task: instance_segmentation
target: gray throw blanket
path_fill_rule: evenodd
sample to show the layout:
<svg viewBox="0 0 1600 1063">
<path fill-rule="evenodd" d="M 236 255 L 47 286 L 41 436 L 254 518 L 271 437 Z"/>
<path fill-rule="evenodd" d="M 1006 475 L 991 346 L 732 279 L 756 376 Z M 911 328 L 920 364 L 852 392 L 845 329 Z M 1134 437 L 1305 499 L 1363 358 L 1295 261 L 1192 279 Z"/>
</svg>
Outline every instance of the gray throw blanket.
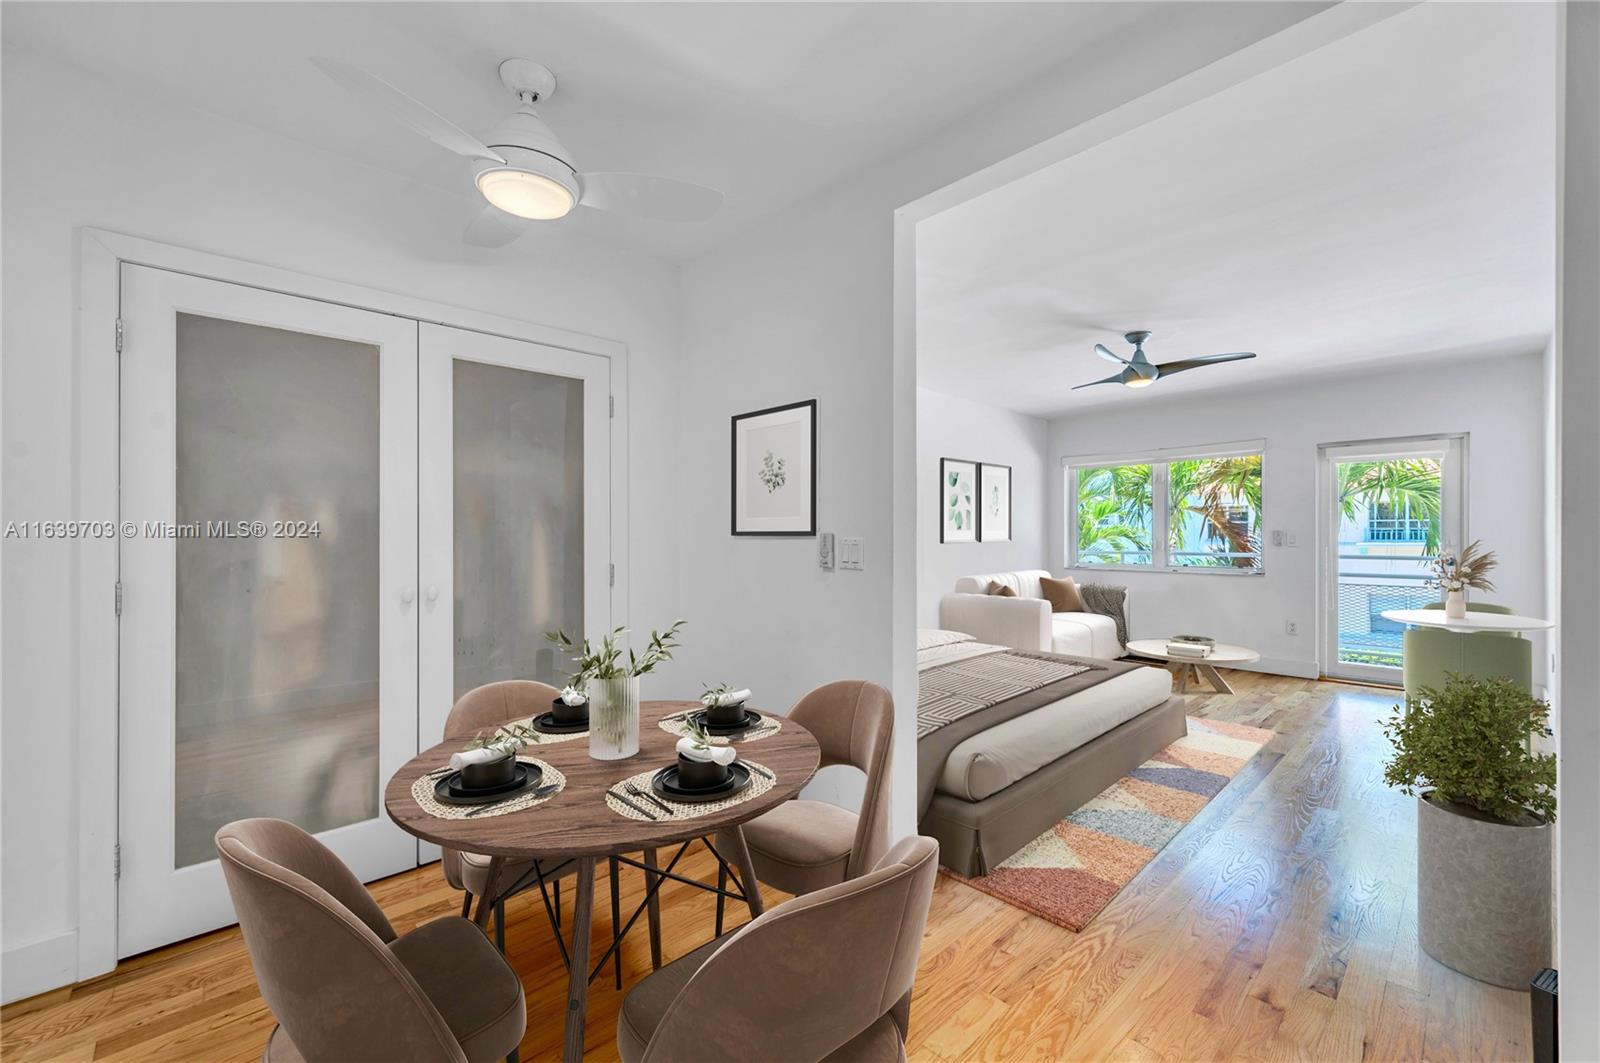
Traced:
<svg viewBox="0 0 1600 1063">
<path fill-rule="evenodd" d="M 1080 597 L 1088 611 L 1114 618 L 1119 646 L 1125 649 L 1129 640 L 1126 615 L 1126 605 L 1127 593 L 1126 588 L 1121 586 L 1098 584 L 1079 584 Z"/>
<path fill-rule="evenodd" d="M 919 689 L 946 690 L 960 687 L 972 692 L 981 684 L 994 689 L 1025 686 L 1017 657 L 1050 663 L 1060 677 L 1007 697 L 981 698 L 989 703 L 957 713 L 940 712 L 954 717 L 925 732 L 923 728 L 923 708 L 919 697 L 918 776 L 919 822 L 927 810 L 949 754 L 964 740 L 985 730 L 1142 666 L 1138 663 L 1009 650 L 926 668 L 919 674 Z M 984 662 L 991 662 L 991 680 L 985 685 L 973 681 L 984 673 Z M 936 674 L 948 669 L 957 669 L 955 681 L 948 681 Z M 1048 668 L 1035 674 L 1046 675 Z"/>
</svg>

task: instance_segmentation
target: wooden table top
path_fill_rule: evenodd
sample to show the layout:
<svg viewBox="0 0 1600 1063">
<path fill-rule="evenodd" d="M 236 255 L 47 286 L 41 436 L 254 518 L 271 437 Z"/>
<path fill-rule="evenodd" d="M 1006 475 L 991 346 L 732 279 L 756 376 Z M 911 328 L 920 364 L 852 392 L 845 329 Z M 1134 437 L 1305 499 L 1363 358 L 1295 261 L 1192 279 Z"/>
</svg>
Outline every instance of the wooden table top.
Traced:
<svg viewBox="0 0 1600 1063">
<path fill-rule="evenodd" d="M 806 728 L 784 717 L 774 716 L 781 724 L 778 733 L 737 746 L 741 756 L 766 767 L 776 778 L 768 792 L 732 807 L 689 819 L 666 821 L 637 821 L 614 813 L 604 800 L 605 791 L 644 770 L 675 763 L 677 737 L 658 726 L 662 717 L 700 703 L 691 701 L 642 701 L 639 753 L 627 759 L 604 761 L 589 757 L 587 738 L 530 747 L 524 752 L 554 765 L 566 775 L 566 787 L 552 799 L 531 808 L 503 815 L 455 820 L 437 818 L 422 810 L 410 793 L 416 778 L 446 765 L 451 754 L 464 748 L 460 739 L 442 742 L 407 762 L 387 783 L 384 801 L 387 814 L 406 832 L 444 847 L 494 856 L 561 859 L 579 856 L 603 856 L 662 846 L 729 828 L 753 818 L 796 795 L 815 773 L 821 760 L 818 743 Z"/>
</svg>

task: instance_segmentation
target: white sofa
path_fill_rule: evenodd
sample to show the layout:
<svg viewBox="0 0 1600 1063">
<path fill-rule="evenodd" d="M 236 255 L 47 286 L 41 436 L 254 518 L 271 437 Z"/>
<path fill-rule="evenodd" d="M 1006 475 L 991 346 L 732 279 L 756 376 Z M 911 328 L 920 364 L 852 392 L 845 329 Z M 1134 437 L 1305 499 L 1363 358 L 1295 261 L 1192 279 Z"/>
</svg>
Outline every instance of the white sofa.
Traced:
<svg viewBox="0 0 1600 1063">
<path fill-rule="evenodd" d="M 1040 579 L 1052 575 L 1043 569 L 969 576 L 956 580 L 955 592 L 941 598 L 941 628 L 971 634 L 977 641 L 1032 651 L 1114 659 L 1123 654 L 1115 617 L 1093 612 L 1052 613 L 1050 604 L 1043 596 Z M 1010 587 L 1018 595 L 1014 597 L 987 594 L 991 581 Z"/>
</svg>

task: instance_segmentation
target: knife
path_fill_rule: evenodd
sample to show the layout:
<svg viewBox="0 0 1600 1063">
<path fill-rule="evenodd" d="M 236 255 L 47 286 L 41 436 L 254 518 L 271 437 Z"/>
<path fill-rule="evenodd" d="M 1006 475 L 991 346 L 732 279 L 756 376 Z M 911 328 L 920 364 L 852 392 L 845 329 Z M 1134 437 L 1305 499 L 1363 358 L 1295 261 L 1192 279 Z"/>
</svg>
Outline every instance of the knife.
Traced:
<svg viewBox="0 0 1600 1063">
<path fill-rule="evenodd" d="M 615 788 L 607 791 L 608 795 L 616 799 L 621 803 L 644 816 L 649 820 L 656 821 L 659 817 L 629 799 L 615 790 Z"/>
<path fill-rule="evenodd" d="M 496 809 L 515 800 L 519 800 L 530 795 L 526 794 L 519 794 L 512 798 L 481 806 L 467 813 L 464 818 L 470 818 L 492 809 Z M 536 788 L 531 792 L 531 796 L 536 799 L 550 795 L 561 788 L 561 784 L 553 783 Z"/>
</svg>

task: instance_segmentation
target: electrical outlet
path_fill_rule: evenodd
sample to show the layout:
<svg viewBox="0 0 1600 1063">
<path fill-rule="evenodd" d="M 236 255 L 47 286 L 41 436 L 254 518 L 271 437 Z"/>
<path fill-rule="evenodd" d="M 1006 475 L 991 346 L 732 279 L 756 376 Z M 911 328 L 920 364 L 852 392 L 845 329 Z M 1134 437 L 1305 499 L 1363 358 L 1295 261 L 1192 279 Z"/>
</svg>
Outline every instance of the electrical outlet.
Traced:
<svg viewBox="0 0 1600 1063">
<path fill-rule="evenodd" d="M 1270 534 L 1271 545 L 1275 547 L 1284 547 L 1286 537 L 1283 530 L 1272 530 Z"/>
<path fill-rule="evenodd" d="M 1298 626 L 1296 620 L 1286 620 L 1285 625 L 1285 633 L 1290 636 L 1298 636 Z"/>
</svg>

